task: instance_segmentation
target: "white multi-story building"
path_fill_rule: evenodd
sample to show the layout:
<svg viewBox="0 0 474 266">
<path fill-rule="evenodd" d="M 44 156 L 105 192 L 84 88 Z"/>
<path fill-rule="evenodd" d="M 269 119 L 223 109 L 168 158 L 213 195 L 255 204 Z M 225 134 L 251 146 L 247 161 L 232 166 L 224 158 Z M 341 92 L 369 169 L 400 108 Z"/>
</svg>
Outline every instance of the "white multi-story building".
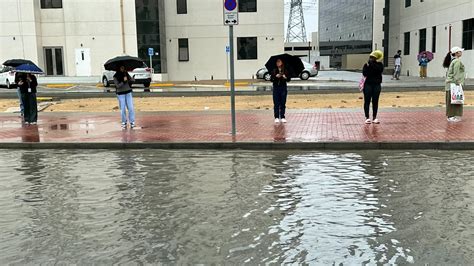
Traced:
<svg viewBox="0 0 474 266">
<path fill-rule="evenodd" d="M 465 65 L 468 77 L 474 77 L 474 1 L 470 0 L 391 0 L 386 8 L 386 13 L 389 17 L 388 22 L 384 28 L 386 36 L 388 36 L 388 56 L 393 56 L 397 50 L 402 50 L 402 59 L 403 64 L 402 69 L 403 74 L 418 75 L 419 68 L 417 59 L 417 55 L 422 51 L 429 51 L 433 52 L 435 56 L 433 61 L 428 66 L 428 76 L 435 77 L 441 77 L 445 76 L 446 71 L 442 66 L 443 59 L 452 46 L 460 46 L 466 49 L 462 58 Z"/>
<path fill-rule="evenodd" d="M 104 62 L 111 57 L 126 54 L 138 56 L 150 65 L 148 53 L 149 48 L 155 49 L 152 62 L 155 73 L 160 73 L 163 79 L 176 80 L 208 79 L 226 79 L 228 75 L 227 67 L 228 57 L 226 50 L 228 43 L 228 28 L 223 25 L 223 0 L 56 0 L 2 0 L 0 12 L 0 63 L 10 58 L 25 58 L 34 61 L 51 76 L 101 76 Z M 251 78 L 257 69 L 261 68 L 271 55 L 283 52 L 284 36 L 283 0 L 240 0 L 239 5 L 240 24 L 235 27 L 235 37 L 234 42 L 236 50 L 235 59 L 236 78 Z"/>
</svg>

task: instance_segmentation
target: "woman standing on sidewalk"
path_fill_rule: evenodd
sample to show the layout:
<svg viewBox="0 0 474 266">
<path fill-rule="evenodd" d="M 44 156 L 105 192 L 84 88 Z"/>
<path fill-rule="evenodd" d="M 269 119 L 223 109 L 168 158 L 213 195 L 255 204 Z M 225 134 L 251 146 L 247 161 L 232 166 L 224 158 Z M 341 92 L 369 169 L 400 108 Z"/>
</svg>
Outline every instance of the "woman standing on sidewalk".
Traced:
<svg viewBox="0 0 474 266">
<path fill-rule="evenodd" d="M 130 128 L 135 128 L 135 115 L 133 103 L 132 90 L 131 85 L 134 79 L 129 75 L 124 66 L 121 66 L 119 71 L 116 72 L 114 76 L 114 81 L 116 88 L 116 93 L 118 97 L 119 105 L 121 113 L 121 125 L 123 129 L 127 129 L 127 109 L 128 111 L 128 121 L 130 124 Z"/>
<path fill-rule="evenodd" d="M 457 47 L 453 47 L 446 57 L 443 63 L 443 67 L 448 68 L 447 72 L 445 89 L 446 93 L 446 115 L 449 122 L 460 122 L 463 114 L 463 105 L 459 104 L 451 105 L 451 84 L 453 83 L 464 87 L 465 77 L 465 68 L 463 64 L 460 59 L 464 50 L 463 48 Z"/>
<path fill-rule="evenodd" d="M 384 65 L 380 62 L 383 58 L 383 54 L 380 50 L 376 50 L 371 53 L 368 61 L 363 67 L 363 75 L 366 79 L 364 85 L 363 91 L 364 95 L 364 101 L 365 123 L 368 124 L 374 123 L 375 125 L 380 123 L 377 118 L 379 98 L 381 92 L 382 74 L 384 69 Z M 370 119 L 370 104 L 372 101 L 373 115 L 373 120 Z"/>
<path fill-rule="evenodd" d="M 276 68 L 272 72 L 271 79 L 273 83 L 273 93 L 274 111 L 275 123 L 280 123 L 278 122 L 286 123 L 287 121 L 285 117 L 286 106 L 287 94 L 288 94 L 287 87 L 287 82 L 291 80 L 289 73 L 285 67 L 282 60 L 278 59 L 276 62 Z"/>
<path fill-rule="evenodd" d="M 37 124 L 38 113 L 37 106 L 37 100 L 36 96 L 37 90 L 37 85 L 38 85 L 36 77 L 32 74 L 28 74 L 20 73 L 18 79 L 18 85 L 20 90 L 21 98 L 21 102 L 23 105 L 24 111 L 23 116 L 24 114 L 24 122 L 33 125 Z"/>
</svg>

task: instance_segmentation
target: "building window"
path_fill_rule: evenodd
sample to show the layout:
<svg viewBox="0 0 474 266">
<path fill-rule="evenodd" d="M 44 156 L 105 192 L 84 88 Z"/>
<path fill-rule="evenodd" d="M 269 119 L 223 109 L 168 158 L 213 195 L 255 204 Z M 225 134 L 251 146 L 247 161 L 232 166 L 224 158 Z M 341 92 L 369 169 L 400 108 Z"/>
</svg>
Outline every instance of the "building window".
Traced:
<svg viewBox="0 0 474 266">
<path fill-rule="evenodd" d="M 474 17 L 473 19 L 465 20 L 463 22 L 463 33 L 462 42 L 463 48 L 467 50 L 472 50 L 473 48 L 474 34 Z"/>
<path fill-rule="evenodd" d="M 46 70 L 46 75 L 51 76 L 63 76 L 64 74 L 63 53 L 63 48 L 61 47 L 46 47 L 45 46 L 44 51 Z"/>
<path fill-rule="evenodd" d="M 237 39 L 237 46 L 238 60 L 252 60 L 257 59 L 257 37 L 240 37 L 238 38 Z"/>
<path fill-rule="evenodd" d="M 189 61 L 189 48 L 188 39 L 178 39 L 178 53 L 179 61 Z"/>
<path fill-rule="evenodd" d="M 405 7 L 410 7 L 411 5 L 411 0 L 405 0 Z"/>
<path fill-rule="evenodd" d="M 159 19 L 160 13 L 158 1 L 139 0 L 135 0 L 136 26 L 138 57 L 142 59 L 145 62 L 150 62 L 150 57 L 148 53 L 149 48 L 153 48 L 155 53 L 151 58 L 152 60 L 152 66 L 155 73 L 162 73 L 162 58 L 160 40 L 160 26 Z"/>
<path fill-rule="evenodd" d="M 430 52 L 435 53 L 436 51 L 436 45 L 437 33 L 437 29 L 435 25 L 433 28 L 432 26 L 432 51 Z"/>
<path fill-rule="evenodd" d="M 420 53 L 424 51 L 426 51 L 426 44 L 427 40 L 426 35 L 427 35 L 427 31 L 426 29 L 423 29 L 419 30 L 419 51 Z"/>
<path fill-rule="evenodd" d="M 406 32 L 405 34 L 404 32 L 404 55 L 409 55 L 410 53 L 410 32 Z"/>
<path fill-rule="evenodd" d="M 239 12 L 257 12 L 257 0 L 240 0 L 238 3 L 239 7 L 238 5 Z"/>
<path fill-rule="evenodd" d="M 62 8 L 62 0 L 41 0 L 41 8 L 44 9 L 58 8 Z"/>
<path fill-rule="evenodd" d="M 177 0 L 177 14 L 187 14 L 187 0 Z"/>
</svg>

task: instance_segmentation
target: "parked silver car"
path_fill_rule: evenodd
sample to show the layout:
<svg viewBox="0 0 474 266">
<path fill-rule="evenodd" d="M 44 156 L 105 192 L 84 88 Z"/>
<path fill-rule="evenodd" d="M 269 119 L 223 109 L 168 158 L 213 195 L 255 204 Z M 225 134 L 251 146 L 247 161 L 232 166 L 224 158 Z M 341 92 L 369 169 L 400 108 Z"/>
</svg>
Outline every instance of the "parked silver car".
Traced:
<svg viewBox="0 0 474 266">
<path fill-rule="evenodd" d="M 131 77 L 135 80 L 133 84 L 143 84 L 145 88 L 151 87 L 150 86 L 152 79 L 152 70 L 153 69 L 149 68 L 145 63 L 142 68 L 137 68 L 130 72 L 129 73 Z M 102 79 L 102 83 L 104 87 L 109 87 L 112 83 L 113 85 L 113 77 L 116 72 L 114 71 L 110 71 L 106 70 L 103 72 Z"/>
<path fill-rule="evenodd" d="M 14 68 L 7 66 L 0 66 L 0 86 L 6 86 L 7 88 L 11 88 L 15 87 L 15 73 Z"/>
<path fill-rule="evenodd" d="M 305 68 L 298 77 L 302 80 L 307 80 L 311 77 L 314 77 L 318 75 L 318 69 L 314 66 L 309 63 L 302 61 Z M 267 81 L 271 81 L 271 75 L 268 70 L 264 67 L 264 68 L 259 69 L 256 74 L 256 78 L 259 79 L 263 79 Z"/>
</svg>

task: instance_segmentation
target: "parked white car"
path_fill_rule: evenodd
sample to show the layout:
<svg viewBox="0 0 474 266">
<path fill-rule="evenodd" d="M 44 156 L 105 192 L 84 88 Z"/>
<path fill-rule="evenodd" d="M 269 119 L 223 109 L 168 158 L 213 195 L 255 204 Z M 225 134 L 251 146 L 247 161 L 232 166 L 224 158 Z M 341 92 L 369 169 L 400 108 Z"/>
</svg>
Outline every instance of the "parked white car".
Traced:
<svg viewBox="0 0 474 266">
<path fill-rule="evenodd" d="M 8 88 L 12 88 L 15 87 L 15 73 L 14 68 L 7 66 L 1 66 L 0 69 L 0 86 L 4 86 Z"/>
<path fill-rule="evenodd" d="M 145 63 L 142 68 L 138 68 L 133 70 L 134 71 L 129 72 L 130 76 L 135 80 L 133 84 L 143 84 L 146 89 L 150 86 L 152 79 L 152 70 L 153 69 L 149 68 Z M 102 79 L 102 83 L 104 87 L 108 87 L 112 84 L 114 84 L 113 79 L 114 74 L 117 72 L 113 71 L 110 71 L 106 70 L 103 72 Z"/>
<path fill-rule="evenodd" d="M 299 78 L 302 80 L 307 80 L 311 77 L 314 77 L 318 75 L 318 69 L 314 66 L 311 64 L 304 61 L 302 61 L 305 69 L 300 73 Z M 271 77 L 271 75 L 268 70 L 264 67 L 264 68 L 259 69 L 256 74 L 256 78 L 259 79 L 263 79 L 267 81 L 270 81 Z"/>
</svg>

